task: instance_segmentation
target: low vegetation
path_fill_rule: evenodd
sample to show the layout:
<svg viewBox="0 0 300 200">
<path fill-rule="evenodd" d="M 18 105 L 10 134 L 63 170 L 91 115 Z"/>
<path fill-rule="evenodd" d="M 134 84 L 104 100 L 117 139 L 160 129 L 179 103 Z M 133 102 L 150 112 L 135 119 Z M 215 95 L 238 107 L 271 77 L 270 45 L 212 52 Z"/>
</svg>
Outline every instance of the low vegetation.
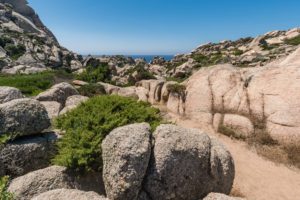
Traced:
<svg viewBox="0 0 300 200">
<path fill-rule="evenodd" d="M 181 96 L 185 96 L 186 86 L 176 83 L 174 84 L 169 84 L 167 87 L 167 88 L 169 92 L 179 94 Z"/>
<path fill-rule="evenodd" d="M 107 63 L 101 63 L 97 66 L 95 66 L 91 65 L 87 66 L 84 72 L 80 74 L 78 74 L 76 78 L 80 80 L 85 81 L 90 83 L 94 83 L 101 82 L 111 83 L 111 79 L 112 75 L 108 65 Z"/>
<path fill-rule="evenodd" d="M 152 108 L 149 104 L 142 102 L 138 102 L 134 99 L 117 96 L 98 96 L 92 98 L 74 110 L 56 119 L 55 126 L 65 132 L 64 136 L 58 143 L 58 153 L 53 160 L 53 164 L 65 166 L 76 172 L 82 173 L 90 171 L 100 171 L 102 167 L 101 150 L 101 143 L 107 134 L 115 128 L 125 125 L 134 123 L 147 122 L 150 124 L 153 129 L 160 124 L 161 118 L 158 109 Z"/>
<path fill-rule="evenodd" d="M 0 200 L 11 200 L 15 199 L 13 198 L 13 194 L 9 193 L 7 190 L 9 178 L 6 176 L 4 177 L 0 177 Z"/>
<path fill-rule="evenodd" d="M 285 42 L 286 44 L 293 45 L 293 46 L 300 45 L 300 35 L 298 36 L 297 36 L 293 38 L 287 39 Z"/>
<path fill-rule="evenodd" d="M 6 36 L 2 36 L 1 38 L 0 36 L 0 46 L 4 49 L 5 49 L 7 53 L 12 59 L 12 60 L 16 60 L 23 55 L 26 51 L 26 47 L 24 45 L 18 44 L 16 45 L 12 39 Z"/>
<path fill-rule="evenodd" d="M 106 92 L 103 86 L 99 84 L 95 83 L 91 83 L 91 84 L 84 85 L 79 88 L 78 90 L 81 95 L 89 97 L 93 97 L 93 96 L 106 94 Z"/>
<path fill-rule="evenodd" d="M 70 79 L 72 75 L 68 74 L 67 72 L 61 71 L 48 71 L 46 72 L 39 73 L 35 74 L 25 75 L 20 74 L 12 75 L 6 75 L 0 74 L 0 86 L 7 86 L 14 87 L 20 89 L 23 94 L 27 96 L 34 96 L 45 90 L 50 88 L 53 85 L 58 82 L 64 81 Z"/>
<path fill-rule="evenodd" d="M 129 74 L 129 80 L 128 78 L 129 84 L 127 85 L 131 86 L 135 85 L 138 81 L 145 80 L 156 79 L 156 78 L 152 73 L 145 69 L 144 65 L 142 64 L 140 64 L 131 69 L 132 70 L 127 71 L 127 74 Z M 136 74 L 134 77 L 133 74 L 136 73 Z"/>
<path fill-rule="evenodd" d="M 294 166 L 298 168 L 300 168 L 300 145 L 295 144 L 291 145 L 284 145 L 280 144 L 276 141 L 263 129 L 257 129 L 254 135 L 248 138 L 243 137 L 235 131 L 225 126 L 221 125 L 219 128 L 218 132 L 223 134 L 229 137 L 245 141 L 250 145 L 248 146 L 254 147 L 259 155 L 264 157 L 272 161 L 277 163 L 281 163 L 290 166 Z"/>
<path fill-rule="evenodd" d="M 223 125 L 220 125 L 218 129 L 218 133 L 219 132 L 229 137 L 242 140 L 243 140 L 247 139 L 242 135 L 238 133 L 230 128 Z"/>
<path fill-rule="evenodd" d="M 209 55 L 197 54 L 193 54 L 192 57 L 198 64 L 199 62 L 198 68 L 201 67 L 205 67 L 218 64 L 224 63 L 228 62 L 228 59 L 225 57 L 222 56 L 224 55 L 220 52 L 216 53 L 214 53 Z"/>
</svg>

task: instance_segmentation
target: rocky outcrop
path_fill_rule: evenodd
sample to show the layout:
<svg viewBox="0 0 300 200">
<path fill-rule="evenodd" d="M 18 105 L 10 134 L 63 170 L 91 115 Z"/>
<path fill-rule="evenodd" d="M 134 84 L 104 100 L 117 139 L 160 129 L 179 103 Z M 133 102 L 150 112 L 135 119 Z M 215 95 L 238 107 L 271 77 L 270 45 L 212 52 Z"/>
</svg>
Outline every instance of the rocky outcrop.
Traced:
<svg viewBox="0 0 300 200">
<path fill-rule="evenodd" d="M 56 148 L 55 143 L 59 136 L 54 133 L 47 133 L 47 134 L 22 138 L 16 140 L 8 143 L 2 147 L 0 147 L 0 177 L 7 175 L 11 177 L 21 176 L 29 172 L 47 167 L 49 165 L 53 155 L 56 153 Z"/>
<path fill-rule="evenodd" d="M 1 0 L 0 3 L 0 56 L 1 60 L 0 65 L 0 71 L 11 74 L 22 73 L 26 74 L 31 73 L 35 73 L 47 70 L 51 68 L 56 68 L 61 67 L 68 68 L 73 71 L 80 69 L 82 66 L 81 62 L 82 57 L 60 46 L 56 39 L 49 29 L 47 29 L 33 9 L 28 5 L 26 0 Z"/>
<path fill-rule="evenodd" d="M 149 129 L 149 125 L 141 124 L 137 124 L 119 128 L 113 131 L 107 137 L 102 146 L 104 169 L 104 180 L 107 194 L 110 199 L 134 200 L 135 199 L 143 200 L 152 199 L 172 199 L 177 200 L 182 199 L 186 200 L 201 199 L 211 192 L 229 193 L 233 184 L 234 174 L 234 164 L 231 155 L 222 144 L 196 129 L 187 129 L 172 125 L 160 125 L 153 134 L 154 138 L 150 138 Z M 153 145 L 152 152 L 150 148 L 151 142 Z"/>
<path fill-rule="evenodd" d="M 75 188 L 74 181 L 67 173 L 64 167 L 53 166 L 47 168 L 32 172 L 25 175 L 12 180 L 7 190 L 14 194 L 15 200 L 27 200 L 33 198 L 33 197 L 48 191 L 52 190 L 65 188 L 66 189 L 71 189 Z"/>
<path fill-rule="evenodd" d="M 103 168 L 103 176 L 108 198 L 116 200 L 137 199 L 142 183 L 144 177 L 147 170 L 151 152 L 150 134 L 150 126 L 145 123 L 141 124 L 135 124 L 115 129 L 106 137 L 102 144 L 102 149 L 103 153 L 102 156 L 104 165 Z"/>
<path fill-rule="evenodd" d="M 31 199 L 34 200 L 71 200 L 69 199 L 76 200 L 109 200 L 102 196 L 101 196 L 94 192 L 86 192 L 78 190 L 72 189 L 55 189 L 57 190 L 52 190 L 41 194 Z"/>
<path fill-rule="evenodd" d="M 64 83 L 60 83 L 53 86 L 48 90 L 39 94 L 36 98 L 37 100 L 42 101 L 55 101 L 59 103 L 64 106 L 68 97 L 75 95 L 79 95 L 78 91 L 71 85 L 68 83 L 62 82 Z"/>
<path fill-rule="evenodd" d="M 50 125 L 50 120 L 47 112 L 45 108 L 38 101 L 31 99 L 16 99 L 0 105 L 0 135 L 5 134 L 10 134 L 16 136 L 23 136 L 37 134 L 41 133 L 45 129 L 47 129 Z"/>
<path fill-rule="evenodd" d="M 7 87 L 4 86 L 0 87 L 0 104 L 5 103 L 12 100 L 17 99 L 23 98 L 23 96 L 20 90 L 17 89 L 12 87 Z"/>
</svg>

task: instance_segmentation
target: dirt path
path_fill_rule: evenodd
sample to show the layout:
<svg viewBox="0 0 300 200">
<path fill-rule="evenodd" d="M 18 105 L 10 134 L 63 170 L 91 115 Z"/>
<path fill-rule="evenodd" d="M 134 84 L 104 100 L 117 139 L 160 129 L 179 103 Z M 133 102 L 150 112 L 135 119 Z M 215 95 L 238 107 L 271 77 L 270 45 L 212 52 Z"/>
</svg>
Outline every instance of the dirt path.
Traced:
<svg viewBox="0 0 300 200">
<path fill-rule="evenodd" d="M 296 169 L 292 169 L 280 164 L 276 164 L 259 156 L 253 151 L 243 142 L 231 139 L 223 135 L 217 134 L 209 127 L 184 119 L 179 119 L 171 115 L 171 119 L 181 126 L 191 128 L 200 128 L 208 133 L 212 136 L 217 138 L 225 144 L 234 158 L 236 170 L 236 174 L 233 191 L 239 191 L 249 200 L 300 200 L 300 170 Z"/>
</svg>

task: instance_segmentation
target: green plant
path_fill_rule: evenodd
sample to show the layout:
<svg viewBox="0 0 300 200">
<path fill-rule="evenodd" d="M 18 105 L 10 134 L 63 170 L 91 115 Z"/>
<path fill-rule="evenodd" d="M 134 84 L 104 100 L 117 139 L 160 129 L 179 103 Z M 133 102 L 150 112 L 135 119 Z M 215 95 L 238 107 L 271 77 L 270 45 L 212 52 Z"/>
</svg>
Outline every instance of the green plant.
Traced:
<svg viewBox="0 0 300 200">
<path fill-rule="evenodd" d="M 61 82 L 71 78 L 71 75 L 63 71 L 59 70 L 60 71 L 48 71 L 35 74 L 25 75 L 20 74 L 12 75 L 6 75 L 0 74 L 0 86 L 7 86 L 14 87 L 20 89 L 23 94 L 27 96 L 34 96 L 45 90 L 49 88 L 57 82 Z"/>
<path fill-rule="evenodd" d="M 242 55 L 244 52 L 241 50 L 236 48 L 233 53 L 233 55 L 238 56 Z"/>
<path fill-rule="evenodd" d="M 285 43 L 290 45 L 294 45 L 295 46 L 300 44 L 300 35 L 286 40 L 285 39 Z"/>
<path fill-rule="evenodd" d="M 2 36 L 1 38 L 0 36 L 0 45 L 2 48 L 6 48 L 4 47 L 8 44 L 13 44 L 13 40 L 10 38 L 6 36 Z"/>
<path fill-rule="evenodd" d="M 147 122 L 150 124 L 153 129 L 160 124 L 161 120 L 159 110 L 151 107 L 148 103 L 138 102 L 134 99 L 117 96 L 108 96 L 97 96 L 92 98 L 75 109 L 62 116 L 58 117 L 55 122 L 55 127 L 65 131 L 63 138 L 57 143 L 58 147 L 58 153 L 53 160 L 53 164 L 65 166 L 76 172 L 100 171 L 102 167 L 101 148 L 101 142 L 109 132 L 118 127 L 125 125 L 134 123 Z"/>
<path fill-rule="evenodd" d="M 229 137 L 231 137 L 237 139 L 245 140 L 246 138 L 242 135 L 236 132 L 230 128 L 226 126 L 222 125 L 220 125 L 218 129 L 218 132 L 223 134 Z"/>
<path fill-rule="evenodd" d="M 5 47 L 5 51 L 6 50 L 8 55 L 14 60 L 16 60 L 20 57 L 26 52 L 26 48 L 25 46 L 20 44 L 16 45 L 11 44 L 7 44 Z"/>
<path fill-rule="evenodd" d="M 109 68 L 108 64 L 104 63 L 100 63 L 98 66 L 94 67 L 91 65 L 87 66 L 84 72 L 80 74 L 78 74 L 76 78 L 80 80 L 82 80 L 91 83 L 104 82 L 108 82 L 108 84 L 111 80 L 111 71 Z"/>
<path fill-rule="evenodd" d="M 81 95 L 91 97 L 98 95 L 102 95 L 107 93 L 106 92 L 103 86 L 99 84 L 95 83 L 97 84 L 89 84 L 81 86 L 78 90 Z"/>
<path fill-rule="evenodd" d="M 185 95 L 186 87 L 186 86 L 176 83 L 175 84 L 171 84 L 167 85 L 167 88 L 169 92 L 179 94 L 180 96 L 184 96 Z"/>
<path fill-rule="evenodd" d="M 8 184 L 9 178 L 6 176 L 2 177 L 0 179 L 0 200 L 12 200 L 14 199 L 13 194 L 7 191 Z"/>
</svg>

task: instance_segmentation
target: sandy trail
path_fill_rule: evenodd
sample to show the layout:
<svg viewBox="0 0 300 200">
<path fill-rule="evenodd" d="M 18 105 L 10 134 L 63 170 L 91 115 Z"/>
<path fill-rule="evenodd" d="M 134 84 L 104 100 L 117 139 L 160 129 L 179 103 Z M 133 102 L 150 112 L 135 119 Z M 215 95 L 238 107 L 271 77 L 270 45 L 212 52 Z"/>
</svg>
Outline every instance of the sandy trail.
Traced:
<svg viewBox="0 0 300 200">
<path fill-rule="evenodd" d="M 300 170 L 290 168 L 280 164 L 276 164 L 259 156 L 253 151 L 242 141 L 233 140 L 223 135 L 216 133 L 210 127 L 185 119 L 179 119 L 174 116 L 170 116 L 172 120 L 181 126 L 191 128 L 200 128 L 221 141 L 225 144 L 231 153 L 235 161 L 236 173 L 233 190 L 241 192 L 248 200 L 300 200 Z"/>
</svg>

